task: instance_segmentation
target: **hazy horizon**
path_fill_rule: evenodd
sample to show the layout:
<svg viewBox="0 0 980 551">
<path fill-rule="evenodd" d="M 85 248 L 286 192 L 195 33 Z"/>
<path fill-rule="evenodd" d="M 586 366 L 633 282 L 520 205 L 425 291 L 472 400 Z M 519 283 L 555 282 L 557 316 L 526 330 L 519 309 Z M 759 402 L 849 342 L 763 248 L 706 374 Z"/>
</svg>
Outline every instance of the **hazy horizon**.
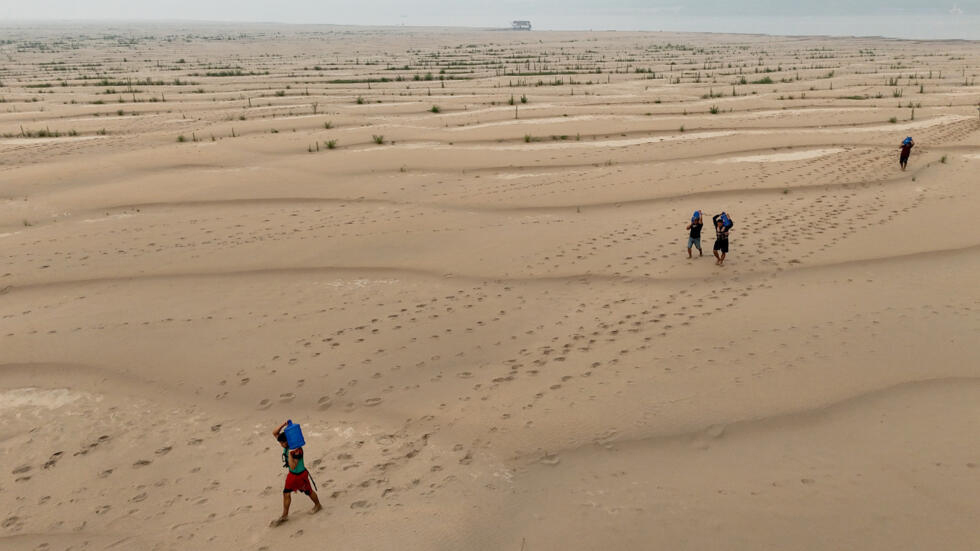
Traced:
<svg viewBox="0 0 980 551">
<path fill-rule="evenodd" d="M 92 0 L 83 4 L 67 0 L 49 0 L 32 4 L 20 3 L 0 7 L 0 23 L 85 21 L 115 24 L 129 22 L 168 22 L 185 24 L 200 22 L 237 24 L 254 23 L 503 28 L 515 19 L 529 19 L 537 30 L 597 30 L 711 32 L 787 35 L 873 36 L 921 39 L 980 39 L 980 0 L 970 0 L 933 5 L 907 0 L 854 2 L 842 0 L 815 2 L 764 0 L 697 0 L 682 2 L 667 0 L 612 0 L 605 2 L 594 0 L 541 0 L 529 2 L 502 0 L 491 5 L 473 0 L 462 0 L 450 3 L 420 0 L 409 5 L 391 0 L 366 0 L 354 4 L 331 1 L 297 0 L 283 7 L 253 0 L 200 2 L 191 0 L 176 0 L 137 4 L 116 0 Z"/>
<path fill-rule="evenodd" d="M 873 0 L 862 2 L 827 0 L 820 2 L 761 0 L 695 0 L 683 2 L 667 0 L 577 0 L 499 1 L 491 5 L 473 0 L 461 0 L 449 3 L 430 0 L 419 0 L 410 5 L 392 0 L 364 0 L 355 4 L 334 1 L 296 0 L 285 6 L 251 0 L 202 2 L 193 0 L 175 0 L 136 4 L 119 0 L 93 0 L 83 3 L 66 0 L 49 0 L 36 3 L 18 3 L 0 7 L 0 23 L 73 21 L 140 22 L 199 22 L 476 27 L 505 27 L 514 19 L 530 19 L 537 30 L 623 30 L 731 32 L 777 34 L 876 35 L 903 38 L 980 39 L 980 0 L 927 4 L 911 0 Z"/>
</svg>

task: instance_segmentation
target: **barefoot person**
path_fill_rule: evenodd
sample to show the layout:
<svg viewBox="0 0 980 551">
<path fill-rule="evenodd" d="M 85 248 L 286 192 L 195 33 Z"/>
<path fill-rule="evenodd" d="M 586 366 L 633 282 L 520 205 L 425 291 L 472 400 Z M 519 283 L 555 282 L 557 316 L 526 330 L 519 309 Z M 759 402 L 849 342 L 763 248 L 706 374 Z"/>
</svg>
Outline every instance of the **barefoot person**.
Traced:
<svg viewBox="0 0 980 551">
<path fill-rule="evenodd" d="M 692 217 L 691 221 L 686 227 L 690 232 L 687 246 L 688 258 L 692 259 L 692 246 L 697 248 L 699 252 L 699 256 L 703 256 L 700 237 L 703 225 L 702 216 L 702 211 L 697 210 Z"/>
<path fill-rule="evenodd" d="M 283 511 L 281 517 L 272 522 L 272 526 L 277 526 L 285 522 L 288 518 L 291 501 L 291 494 L 298 491 L 308 495 L 315 505 L 310 513 L 316 513 L 322 509 L 317 494 L 311 485 L 310 473 L 305 469 L 302 447 L 291 450 L 288 447 L 286 435 L 283 431 L 288 421 L 278 427 L 273 433 L 283 449 L 282 456 L 284 467 L 288 469 L 283 492 Z"/>
<path fill-rule="evenodd" d="M 726 212 L 713 216 L 713 221 L 716 231 L 716 240 L 713 249 L 714 256 L 716 257 L 716 264 L 722 266 L 729 249 L 729 233 L 733 227 L 733 222 Z"/>
<path fill-rule="evenodd" d="M 911 150 L 915 144 L 911 137 L 907 137 L 900 146 L 900 164 L 902 171 L 905 171 L 907 165 Z"/>
</svg>

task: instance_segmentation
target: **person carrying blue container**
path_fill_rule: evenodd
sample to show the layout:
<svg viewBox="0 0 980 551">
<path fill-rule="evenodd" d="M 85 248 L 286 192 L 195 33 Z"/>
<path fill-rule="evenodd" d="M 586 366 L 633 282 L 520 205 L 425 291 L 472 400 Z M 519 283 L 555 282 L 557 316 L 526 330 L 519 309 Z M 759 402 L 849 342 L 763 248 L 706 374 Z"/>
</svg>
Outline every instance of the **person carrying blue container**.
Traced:
<svg viewBox="0 0 980 551">
<path fill-rule="evenodd" d="M 318 513 L 322 508 L 315 489 L 315 485 L 305 467 L 303 448 L 305 444 L 300 426 L 288 420 L 276 429 L 273 433 L 283 450 L 282 454 L 283 466 L 288 469 L 283 492 L 283 511 L 281 516 L 270 524 L 275 527 L 287 521 L 291 502 L 291 494 L 298 491 L 304 493 L 310 497 L 314 504 L 311 513 Z"/>
<path fill-rule="evenodd" d="M 900 166 L 902 171 L 906 170 L 907 165 L 911 150 L 915 144 L 913 139 L 910 136 L 905 138 L 900 146 Z"/>
<path fill-rule="evenodd" d="M 713 249 L 714 256 L 716 257 L 716 265 L 722 266 L 729 250 L 729 234 L 734 224 L 732 219 L 725 211 L 712 217 L 716 232 L 716 240 Z"/>
<path fill-rule="evenodd" d="M 690 230 L 687 247 L 688 258 L 692 259 L 692 247 L 696 247 L 699 252 L 699 256 L 703 256 L 700 237 L 703 224 L 701 210 L 698 210 L 693 213 L 690 223 L 687 225 L 686 229 Z"/>
</svg>

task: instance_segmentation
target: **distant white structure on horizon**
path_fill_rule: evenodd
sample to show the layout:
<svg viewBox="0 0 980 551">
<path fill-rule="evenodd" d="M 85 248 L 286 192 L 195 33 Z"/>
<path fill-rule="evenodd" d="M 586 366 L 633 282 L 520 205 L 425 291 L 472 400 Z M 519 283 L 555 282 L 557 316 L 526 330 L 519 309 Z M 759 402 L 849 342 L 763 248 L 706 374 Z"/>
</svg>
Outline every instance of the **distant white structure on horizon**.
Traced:
<svg viewBox="0 0 980 551">
<path fill-rule="evenodd" d="M 512 30 L 524 30 L 528 31 L 532 30 L 532 26 L 530 21 L 522 20 L 516 20 L 512 22 Z"/>
</svg>

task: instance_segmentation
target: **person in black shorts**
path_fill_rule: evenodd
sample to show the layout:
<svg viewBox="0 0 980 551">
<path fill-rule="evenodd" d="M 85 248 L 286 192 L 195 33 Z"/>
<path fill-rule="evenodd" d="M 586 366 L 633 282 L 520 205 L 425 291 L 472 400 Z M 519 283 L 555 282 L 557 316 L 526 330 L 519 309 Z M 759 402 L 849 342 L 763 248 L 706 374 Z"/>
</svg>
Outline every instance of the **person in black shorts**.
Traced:
<svg viewBox="0 0 980 551">
<path fill-rule="evenodd" d="M 902 170 L 905 171 L 906 169 L 911 150 L 915 144 L 911 137 L 907 137 L 903 142 L 900 147 L 900 165 Z"/>
<path fill-rule="evenodd" d="M 690 232 L 687 246 L 688 258 L 692 259 L 692 247 L 696 247 L 699 252 L 699 256 L 703 256 L 700 237 L 703 225 L 702 216 L 702 211 L 699 210 L 694 212 L 691 222 L 686 227 Z"/>
<path fill-rule="evenodd" d="M 729 216 L 724 212 L 713 217 L 713 221 L 716 231 L 716 240 L 713 249 L 713 253 L 717 260 L 716 264 L 722 266 L 729 249 L 729 233 L 733 225 Z"/>
</svg>

